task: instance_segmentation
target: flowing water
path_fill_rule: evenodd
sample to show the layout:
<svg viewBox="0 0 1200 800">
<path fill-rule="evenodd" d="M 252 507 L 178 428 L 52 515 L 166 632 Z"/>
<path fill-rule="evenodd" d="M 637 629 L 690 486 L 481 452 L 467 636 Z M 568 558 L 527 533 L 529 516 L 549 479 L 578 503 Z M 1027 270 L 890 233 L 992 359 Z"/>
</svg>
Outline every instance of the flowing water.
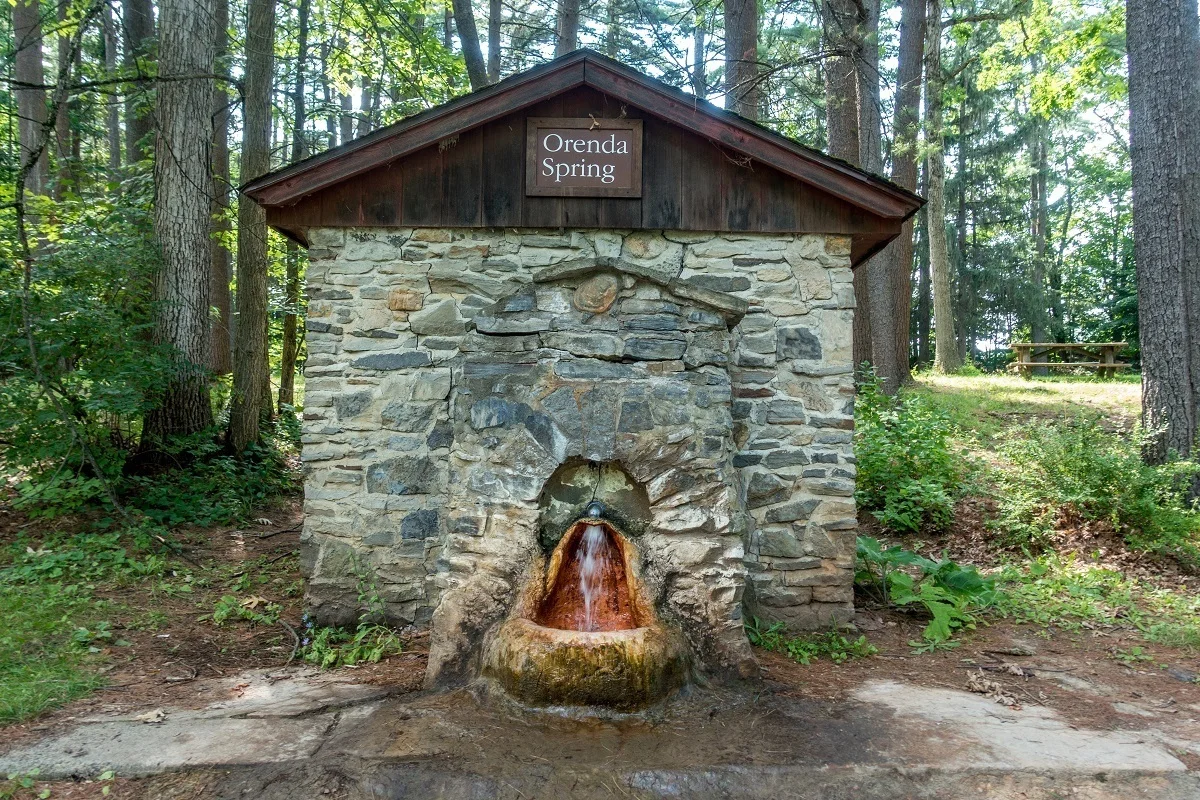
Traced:
<svg viewBox="0 0 1200 800">
<path fill-rule="evenodd" d="M 595 631 L 599 629 L 595 614 L 596 602 L 604 588 L 604 576 L 608 550 L 605 531 L 601 525 L 589 524 L 580 538 L 578 553 L 580 591 L 583 599 L 578 629 L 582 631 Z"/>
</svg>

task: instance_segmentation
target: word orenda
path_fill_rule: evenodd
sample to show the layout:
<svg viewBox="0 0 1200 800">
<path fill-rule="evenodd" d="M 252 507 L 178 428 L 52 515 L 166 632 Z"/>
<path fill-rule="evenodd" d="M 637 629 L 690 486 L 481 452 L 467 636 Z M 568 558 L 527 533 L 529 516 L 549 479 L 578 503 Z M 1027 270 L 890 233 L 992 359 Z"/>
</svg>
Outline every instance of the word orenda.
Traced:
<svg viewBox="0 0 1200 800">
<path fill-rule="evenodd" d="M 546 177 L 553 177 L 556 184 L 566 178 L 598 178 L 602 183 L 609 184 L 616 182 L 615 163 L 605 163 L 601 160 L 584 158 L 569 161 L 559 160 L 553 156 L 547 156 L 542 160 L 541 174 Z M 567 139 L 556 133 L 545 134 L 542 140 L 542 146 L 545 152 L 571 154 L 628 155 L 628 140 L 618 140 L 615 134 L 611 134 L 607 139 L 593 138 Z"/>
</svg>

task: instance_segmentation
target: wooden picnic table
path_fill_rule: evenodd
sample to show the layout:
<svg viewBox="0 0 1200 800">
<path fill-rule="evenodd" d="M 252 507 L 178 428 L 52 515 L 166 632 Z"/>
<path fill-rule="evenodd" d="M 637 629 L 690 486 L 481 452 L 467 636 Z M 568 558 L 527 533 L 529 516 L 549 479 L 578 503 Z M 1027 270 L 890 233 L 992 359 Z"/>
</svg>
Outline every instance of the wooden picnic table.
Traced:
<svg viewBox="0 0 1200 800">
<path fill-rule="evenodd" d="M 1027 378 L 1034 368 L 1065 369 L 1094 368 L 1102 379 L 1113 377 L 1118 370 L 1130 368 L 1131 364 L 1117 360 L 1118 354 L 1129 345 L 1124 342 L 1071 343 L 1047 343 L 1015 342 L 1010 345 L 1016 355 L 1016 360 L 1008 369 L 1018 371 Z M 1049 361 L 1050 356 L 1057 356 L 1059 360 Z"/>
</svg>

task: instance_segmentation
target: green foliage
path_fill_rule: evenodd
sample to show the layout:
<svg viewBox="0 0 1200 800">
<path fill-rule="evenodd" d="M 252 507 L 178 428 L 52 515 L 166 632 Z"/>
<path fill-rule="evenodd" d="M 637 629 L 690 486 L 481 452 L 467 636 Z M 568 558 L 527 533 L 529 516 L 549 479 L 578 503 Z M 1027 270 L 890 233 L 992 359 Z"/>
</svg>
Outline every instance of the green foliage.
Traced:
<svg viewBox="0 0 1200 800">
<path fill-rule="evenodd" d="M 365 662 L 374 663 L 387 656 L 402 653 L 403 641 L 395 631 L 379 623 L 385 608 L 375 585 L 365 566 L 355 558 L 352 565 L 358 579 L 359 620 L 354 630 L 316 625 L 305 613 L 303 620 L 303 630 L 300 650 L 303 659 L 322 668 L 349 666 Z"/>
<path fill-rule="evenodd" d="M 0 581 L 0 724 L 20 721 L 90 692 L 104 683 L 104 679 L 89 668 L 93 638 L 77 636 L 78 626 L 100 612 L 84 587 L 56 583 L 28 584 L 7 583 Z M 92 633 L 100 630 L 98 623 L 90 623 Z"/>
<path fill-rule="evenodd" d="M 998 584 L 1003 587 L 995 605 L 996 613 L 1013 620 L 1040 625 L 1053 625 L 1066 630 L 1124 628 L 1137 631 L 1146 642 L 1200 652 L 1200 597 L 1151 585 L 1145 581 L 1110 570 L 1084 564 L 1072 559 L 1050 555 L 1035 559 L 1024 565 L 1007 567 L 998 576 Z"/>
<path fill-rule="evenodd" d="M 871 378 L 860 384 L 856 406 L 855 452 L 857 460 L 857 484 L 856 499 L 860 507 L 870 511 L 888 530 L 916 532 L 926 525 L 941 529 L 952 520 L 955 496 L 960 492 L 963 479 L 962 457 L 952 449 L 950 442 L 952 430 L 949 418 L 923 395 L 908 393 L 893 398 L 884 394 L 877 379 Z"/>
<path fill-rule="evenodd" d="M 233 595 L 223 595 L 216 603 L 212 614 L 201 617 L 200 620 L 209 619 L 216 625 L 220 626 L 232 619 L 246 621 L 254 625 L 272 626 L 277 623 L 282 609 L 279 604 L 268 601 L 260 596 L 254 595 L 243 599 Z"/>
<path fill-rule="evenodd" d="M 51 792 L 50 788 L 44 788 L 34 794 L 40 773 L 39 769 L 35 768 L 23 773 L 8 773 L 4 782 L 0 782 L 0 800 L 16 800 L 23 797 L 35 797 L 41 800 L 51 797 Z"/>
<path fill-rule="evenodd" d="M 877 653 L 878 649 L 869 643 L 863 634 L 852 640 L 837 630 L 789 637 L 784 623 L 780 621 L 766 627 L 757 617 L 744 627 L 752 645 L 774 652 L 783 653 L 793 660 L 805 666 L 822 657 L 828 658 L 838 665 L 852 659 L 868 657 Z"/>
<path fill-rule="evenodd" d="M 979 611 L 995 604 L 999 596 L 994 579 L 982 577 L 975 567 L 965 567 L 945 558 L 935 561 L 897 546 L 886 548 L 875 538 L 858 536 L 856 582 L 886 605 L 902 608 L 920 608 L 932 618 L 923 631 L 923 642 L 909 642 L 915 649 L 924 650 L 955 646 L 950 640 L 960 629 L 973 629 L 977 623 Z"/>
<path fill-rule="evenodd" d="M 306 620 L 301 651 L 302 657 L 305 661 L 323 668 L 333 668 L 341 666 L 351 666 L 361 663 L 375 663 L 385 657 L 403 652 L 403 641 L 395 631 L 381 624 L 360 621 L 354 630 L 314 625 Z"/>
<path fill-rule="evenodd" d="M 1000 514 L 994 525 L 1011 543 L 1045 547 L 1063 517 L 1111 523 L 1132 548 L 1171 556 L 1187 564 L 1200 565 L 1200 514 L 1186 502 L 1185 489 L 1200 471 L 1200 464 L 1177 460 L 1161 466 L 1146 466 L 1141 457 L 1142 435 L 1126 435 L 1105 430 L 1099 417 L 1082 415 L 1060 422 L 1037 422 L 1017 429 L 1000 448 L 1007 465 L 998 475 Z"/>
</svg>

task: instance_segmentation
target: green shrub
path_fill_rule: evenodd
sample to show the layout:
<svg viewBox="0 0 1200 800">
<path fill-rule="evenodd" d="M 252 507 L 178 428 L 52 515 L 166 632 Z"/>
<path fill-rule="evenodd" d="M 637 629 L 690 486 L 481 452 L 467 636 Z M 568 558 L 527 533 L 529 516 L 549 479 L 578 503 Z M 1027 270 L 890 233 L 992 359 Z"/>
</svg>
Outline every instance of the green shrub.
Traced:
<svg viewBox="0 0 1200 800">
<path fill-rule="evenodd" d="M 1125 435 L 1104 430 L 1098 418 L 1081 416 L 1060 423 L 1043 421 L 1017 429 L 1000 448 L 1007 465 L 998 476 L 999 517 L 994 524 L 1010 543 L 1045 547 L 1063 515 L 1071 515 L 1087 521 L 1106 521 L 1112 524 L 1132 548 L 1172 556 L 1190 565 L 1200 565 L 1200 515 L 1184 499 L 1187 486 L 1200 471 L 1200 464 L 1179 460 L 1160 466 L 1147 466 L 1141 458 L 1142 434 Z"/>
<path fill-rule="evenodd" d="M 955 497 L 961 492 L 964 475 L 962 456 L 951 448 L 952 426 L 948 416 L 922 395 L 906 393 L 894 398 L 882 393 L 879 380 L 872 378 L 860 384 L 856 404 L 855 452 L 857 461 L 857 484 L 856 499 L 860 507 L 870 511 L 887 530 L 916 532 L 926 525 L 942 528 L 952 520 Z"/>
<path fill-rule="evenodd" d="M 932 618 L 922 633 L 923 641 L 909 643 L 915 648 L 926 650 L 955 645 L 950 640 L 959 629 L 974 629 L 977 621 L 977 612 L 994 604 L 999 595 L 993 579 L 982 577 L 975 567 L 965 567 L 947 559 L 935 561 L 897 546 L 886 548 L 875 538 L 858 536 L 856 583 L 879 598 L 885 605 L 901 608 L 921 608 Z"/>
<path fill-rule="evenodd" d="M 836 630 L 789 637 L 784 623 L 778 622 L 765 627 L 757 617 L 745 626 L 751 644 L 773 652 L 781 652 L 800 664 L 807 665 L 818 658 L 826 657 L 839 665 L 851 659 L 869 657 L 879 651 L 862 636 L 852 639 Z"/>
</svg>

